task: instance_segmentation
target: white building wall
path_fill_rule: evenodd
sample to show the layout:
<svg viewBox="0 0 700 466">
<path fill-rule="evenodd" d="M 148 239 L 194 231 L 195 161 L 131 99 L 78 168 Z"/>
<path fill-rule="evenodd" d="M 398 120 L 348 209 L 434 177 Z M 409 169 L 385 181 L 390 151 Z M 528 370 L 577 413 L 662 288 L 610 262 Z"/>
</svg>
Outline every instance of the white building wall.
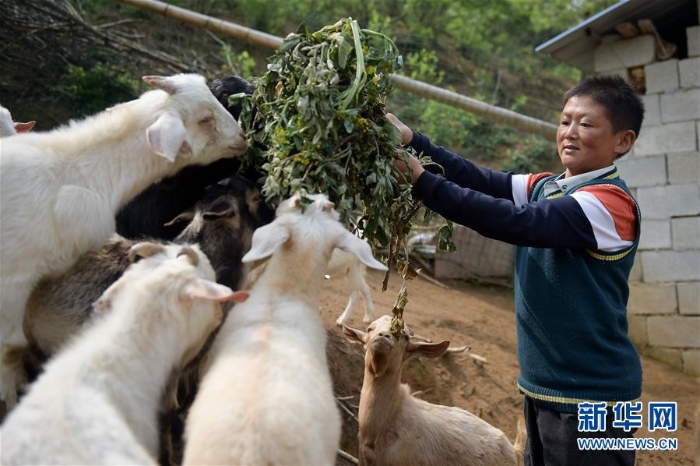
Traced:
<svg viewBox="0 0 700 466">
<path fill-rule="evenodd" d="M 617 163 L 622 176 L 635 194 L 642 212 L 642 234 L 634 272 L 631 277 L 629 310 L 630 334 L 640 350 L 692 375 L 700 374 L 700 25 L 687 29 L 689 57 L 658 62 L 654 58 L 643 64 L 646 78 L 645 121 L 634 149 Z M 629 52 L 636 62 L 642 57 L 649 57 L 649 41 L 626 41 L 625 47 L 640 48 Z M 596 54 L 597 61 L 610 68 L 611 58 L 604 55 L 612 49 L 607 43 Z M 605 74 L 610 70 L 597 68 L 596 73 Z"/>
</svg>

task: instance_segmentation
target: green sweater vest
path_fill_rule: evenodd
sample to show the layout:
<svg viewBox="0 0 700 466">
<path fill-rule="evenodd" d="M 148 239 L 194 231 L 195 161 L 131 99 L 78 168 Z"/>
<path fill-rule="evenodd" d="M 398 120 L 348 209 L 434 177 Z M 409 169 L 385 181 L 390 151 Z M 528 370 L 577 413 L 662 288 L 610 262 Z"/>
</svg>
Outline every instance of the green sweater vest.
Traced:
<svg viewBox="0 0 700 466">
<path fill-rule="evenodd" d="M 629 293 L 628 280 L 639 240 L 639 210 L 637 206 L 637 234 L 634 244 L 626 250 L 610 253 L 599 251 L 519 247 L 516 254 L 515 299 L 518 346 L 518 356 L 521 372 L 518 382 L 520 390 L 537 401 L 562 412 L 577 412 L 577 404 L 584 401 L 602 401 L 611 402 L 637 400 L 641 395 L 642 375 L 639 355 L 629 337 L 626 310 Z M 585 186 L 604 184 L 615 185 L 631 195 L 624 182 L 618 178 L 598 178 L 584 183 L 569 191 L 567 195 Z M 538 201 L 545 198 L 543 189 L 545 182 L 557 178 L 553 176 L 540 181 L 533 189 L 530 202 Z"/>
</svg>

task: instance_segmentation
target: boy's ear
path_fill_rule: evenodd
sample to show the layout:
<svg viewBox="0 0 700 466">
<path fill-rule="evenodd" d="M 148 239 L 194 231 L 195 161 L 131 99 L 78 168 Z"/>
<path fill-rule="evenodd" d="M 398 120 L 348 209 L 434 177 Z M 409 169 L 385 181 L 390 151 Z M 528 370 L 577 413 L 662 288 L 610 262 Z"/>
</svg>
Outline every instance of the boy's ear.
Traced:
<svg viewBox="0 0 700 466">
<path fill-rule="evenodd" d="M 620 133 L 620 136 L 617 144 L 615 150 L 618 155 L 627 153 L 632 147 L 636 140 L 636 136 L 634 130 L 627 130 Z"/>
</svg>

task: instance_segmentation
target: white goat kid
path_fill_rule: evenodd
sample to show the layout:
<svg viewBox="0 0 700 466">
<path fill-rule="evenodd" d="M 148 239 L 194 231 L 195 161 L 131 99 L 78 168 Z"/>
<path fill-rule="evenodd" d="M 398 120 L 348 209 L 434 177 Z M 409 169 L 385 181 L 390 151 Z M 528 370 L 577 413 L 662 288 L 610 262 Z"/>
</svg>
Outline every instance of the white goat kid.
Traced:
<svg viewBox="0 0 700 466">
<path fill-rule="evenodd" d="M 360 397 L 359 412 L 359 441 L 360 465 L 382 465 L 386 466 L 414 464 L 429 466 L 458 465 L 467 466 L 503 466 L 521 464 L 526 440 L 525 428 L 519 422 L 515 448 L 509 441 L 503 432 L 468 411 L 459 408 L 432 404 L 411 396 L 409 386 L 400 382 L 403 362 L 414 356 L 437 358 L 449 348 L 449 340 L 438 343 L 416 343 L 411 341 L 412 332 L 406 325 L 398 338 L 391 333 L 391 317 L 386 315 L 374 321 L 369 327 L 367 333 L 352 328 L 344 327 L 345 334 L 351 341 L 362 344 L 366 350 L 364 379 Z"/>
<path fill-rule="evenodd" d="M 253 235 L 252 248 L 243 258 L 244 263 L 271 257 L 250 292 L 250 298 L 228 315 L 217 336 L 210 352 L 210 363 L 201 382 L 198 394 L 188 416 L 185 432 L 186 445 L 183 464 L 292 464 L 297 465 L 334 464 L 340 439 L 341 423 L 333 393 L 326 355 L 326 334 L 318 306 L 318 297 L 333 249 L 337 247 L 357 255 L 365 265 L 384 271 L 385 266 L 374 258 L 368 244 L 346 230 L 339 221 L 333 204 L 323 195 L 309 196 L 314 201 L 303 210 L 300 196 L 296 195 L 279 205 L 276 218 L 271 224 L 258 228 Z"/>
<path fill-rule="evenodd" d="M 370 288 L 365 279 L 365 265 L 354 255 L 341 250 L 336 249 L 333 254 L 329 263 L 327 274 L 332 277 L 345 275 L 347 284 L 350 289 L 350 294 L 348 302 L 343 312 L 336 321 L 336 325 L 342 326 L 350 319 L 361 295 L 365 308 L 365 313 L 363 319 L 363 323 L 371 323 L 374 319 L 374 307 L 370 292 Z"/>
<path fill-rule="evenodd" d="M 121 278 L 110 287 L 94 305 L 101 317 L 76 337 L 66 349 L 53 359 L 22 401 L 9 415 L 0 432 L 2 439 L 0 463 L 9 465 L 20 464 L 155 464 L 158 452 L 158 430 L 157 413 L 165 385 L 172 371 L 194 357 L 208 336 L 221 321 L 222 313 L 217 301 L 243 301 L 248 295 L 244 292 L 233 293 L 229 288 L 214 282 L 214 272 L 205 255 L 195 246 L 138 243 L 129 250 L 130 257 L 141 256 L 145 258 L 130 266 Z"/>
<path fill-rule="evenodd" d="M 186 74 L 169 77 L 143 77 L 144 81 L 160 89 L 145 93 L 139 99 L 113 107 L 97 115 L 50 132 L 22 134 L 3 139 L 0 157 L 0 235 L 2 239 L 0 246 L 0 341 L 3 351 L 0 394 L 12 408 L 16 400 L 16 390 L 21 381 L 15 380 L 17 374 L 16 361 L 17 348 L 26 345 L 22 322 L 26 302 L 33 287 L 42 276 L 60 274 L 77 261 L 81 254 L 101 247 L 115 230 L 115 214 L 119 208 L 154 181 L 177 171 L 185 165 L 211 162 L 222 157 L 240 155 L 246 150 L 246 143 L 239 125 L 210 92 L 203 77 L 198 75 Z"/>
</svg>

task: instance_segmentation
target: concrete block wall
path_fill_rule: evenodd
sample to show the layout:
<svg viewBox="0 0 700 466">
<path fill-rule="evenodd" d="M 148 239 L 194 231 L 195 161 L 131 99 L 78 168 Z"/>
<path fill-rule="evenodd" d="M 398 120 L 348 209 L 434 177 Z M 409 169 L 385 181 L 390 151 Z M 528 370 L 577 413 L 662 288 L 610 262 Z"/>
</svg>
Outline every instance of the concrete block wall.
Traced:
<svg viewBox="0 0 700 466">
<path fill-rule="evenodd" d="M 642 230 L 640 244 L 630 281 L 629 331 L 639 350 L 691 375 L 700 375 L 700 25 L 687 29 L 689 57 L 658 62 L 655 58 L 635 66 L 644 65 L 646 81 L 645 107 L 646 115 L 639 139 L 630 153 L 617 162 L 621 175 L 635 194 L 642 212 Z M 603 66 L 595 71 L 602 74 L 609 72 L 611 44 L 602 44 L 596 57 Z M 636 61 L 649 56 L 648 42 L 625 43 L 627 47 L 638 47 L 629 54 Z"/>
</svg>

